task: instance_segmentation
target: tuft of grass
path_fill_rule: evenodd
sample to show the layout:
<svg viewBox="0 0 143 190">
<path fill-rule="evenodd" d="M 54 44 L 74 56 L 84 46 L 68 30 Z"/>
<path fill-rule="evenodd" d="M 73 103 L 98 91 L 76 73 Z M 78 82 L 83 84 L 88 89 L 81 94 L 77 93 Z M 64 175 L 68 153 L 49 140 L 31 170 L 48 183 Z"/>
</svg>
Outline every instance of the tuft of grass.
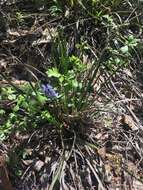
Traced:
<svg viewBox="0 0 143 190">
<path fill-rule="evenodd" d="M 98 127 L 95 128 L 96 119 L 105 111 L 105 105 L 111 101 L 113 96 L 107 97 L 110 86 L 110 81 L 117 73 L 125 68 L 128 68 L 138 53 L 139 37 L 133 30 L 133 26 L 140 27 L 140 17 L 138 13 L 139 4 L 135 9 L 135 3 L 131 1 L 112 0 L 112 1 L 103 0 L 99 1 L 91 0 L 86 1 L 82 0 L 75 0 L 63 1 L 53 0 L 48 6 L 47 1 L 40 1 L 34 0 L 32 1 L 39 11 L 44 10 L 50 14 L 49 18 L 62 16 L 63 19 L 58 23 L 56 35 L 52 35 L 47 25 L 46 28 L 50 36 L 51 50 L 47 64 L 46 60 L 46 52 L 42 53 L 42 48 L 46 49 L 43 45 L 35 47 L 36 51 L 40 52 L 44 59 L 43 64 L 43 73 L 39 68 L 35 68 L 26 63 L 23 67 L 36 78 L 35 82 L 28 81 L 25 85 L 18 87 L 12 82 L 2 73 L 2 78 L 7 80 L 10 86 L 1 88 L 0 98 L 1 102 L 0 114 L 3 119 L 1 120 L 0 139 L 3 140 L 9 138 L 9 135 L 18 131 L 37 131 L 44 128 L 45 133 L 51 131 L 54 133 L 53 138 L 46 136 L 46 143 L 50 144 L 50 142 L 56 141 L 56 149 L 58 157 L 54 164 L 51 164 L 51 174 L 49 174 L 51 180 L 49 189 L 51 190 L 65 182 L 63 176 L 67 176 L 65 171 L 68 171 L 72 177 L 72 186 L 76 187 L 82 185 L 79 168 L 82 162 L 87 169 L 87 174 L 89 171 L 89 176 L 94 176 L 101 189 L 104 189 L 104 183 L 100 177 L 100 167 L 91 159 L 92 155 L 96 161 L 97 151 L 100 146 L 96 144 L 96 140 L 89 135 L 91 132 L 94 137 L 94 130 L 98 130 Z M 16 13 L 16 19 L 19 24 L 25 22 L 23 19 L 23 11 Z M 42 77 L 35 76 L 33 70 L 41 74 Z M 99 104 L 103 103 L 103 109 L 101 110 Z M 79 180 L 81 184 L 75 184 Z M 29 48 L 34 48 L 32 44 Z M 130 7 L 128 11 L 126 7 Z M 53 145 L 49 150 L 53 149 Z M 43 18 L 42 22 L 46 21 Z"/>
</svg>

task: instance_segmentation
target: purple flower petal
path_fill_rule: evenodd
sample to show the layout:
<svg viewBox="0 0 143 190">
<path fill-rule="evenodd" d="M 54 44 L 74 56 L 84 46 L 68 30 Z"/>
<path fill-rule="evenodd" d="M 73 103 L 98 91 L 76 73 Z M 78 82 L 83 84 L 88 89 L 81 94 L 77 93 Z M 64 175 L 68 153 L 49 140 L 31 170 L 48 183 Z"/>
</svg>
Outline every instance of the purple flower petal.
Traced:
<svg viewBox="0 0 143 190">
<path fill-rule="evenodd" d="M 57 98 L 58 97 L 58 93 L 56 93 L 52 86 L 48 84 L 42 84 L 42 89 L 44 93 L 48 96 L 52 98 L 55 97 Z"/>
</svg>

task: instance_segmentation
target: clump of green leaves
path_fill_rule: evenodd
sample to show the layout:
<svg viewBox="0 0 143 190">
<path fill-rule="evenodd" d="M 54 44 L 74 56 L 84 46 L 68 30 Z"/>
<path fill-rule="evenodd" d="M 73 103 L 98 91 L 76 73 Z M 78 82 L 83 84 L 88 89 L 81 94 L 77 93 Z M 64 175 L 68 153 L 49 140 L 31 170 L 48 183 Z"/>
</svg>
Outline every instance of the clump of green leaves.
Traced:
<svg viewBox="0 0 143 190">
<path fill-rule="evenodd" d="M 18 25 L 22 24 L 23 22 L 24 24 L 24 16 L 22 12 L 18 11 L 19 12 L 16 12 L 15 18 Z"/>
<path fill-rule="evenodd" d="M 32 89 L 30 85 L 24 85 L 26 86 L 22 86 L 22 88 L 25 92 L 24 94 L 20 94 L 14 87 L 9 86 L 1 89 L 0 99 L 2 103 L 1 109 L 0 110 L 0 114 L 2 117 L 0 132 L 0 137 L 1 139 L 5 139 L 10 132 L 20 130 L 30 130 L 29 126 L 36 128 L 35 127 L 37 126 L 37 122 L 39 117 L 38 115 L 38 111 L 40 108 L 42 104 L 46 98 L 39 93 L 40 94 L 35 94 L 34 90 L 31 94 Z M 32 117 L 36 116 L 35 117 L 35 118 Z"/>
</svg>

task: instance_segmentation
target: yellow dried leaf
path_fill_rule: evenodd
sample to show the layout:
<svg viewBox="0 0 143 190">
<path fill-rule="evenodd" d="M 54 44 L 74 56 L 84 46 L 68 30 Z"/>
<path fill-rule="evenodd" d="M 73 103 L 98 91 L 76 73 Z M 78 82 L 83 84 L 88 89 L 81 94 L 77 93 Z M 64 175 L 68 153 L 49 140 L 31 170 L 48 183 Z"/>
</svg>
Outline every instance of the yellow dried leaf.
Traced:
<svg viewBox="0 0 143 190">
<path fill-rule="evenodd" d="M 136 125 L 131 116 L 127 115 L 123 115 L 121 119 L 122 124 L 126 124 L 131 130 L 137 130 L 138 129 Z"/>
</svg>

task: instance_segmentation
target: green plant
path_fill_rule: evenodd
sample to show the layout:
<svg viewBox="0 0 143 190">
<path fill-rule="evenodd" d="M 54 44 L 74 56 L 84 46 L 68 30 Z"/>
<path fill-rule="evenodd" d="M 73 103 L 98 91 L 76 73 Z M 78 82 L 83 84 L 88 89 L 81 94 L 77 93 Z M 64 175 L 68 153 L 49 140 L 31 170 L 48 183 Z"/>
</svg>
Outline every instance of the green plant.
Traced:
<svg viewBox="0 0 143 190">
<path fill-rule="evenodd" d="M 6 135 L 12 130 L 26 130 L 30 123 L 32 123 L 32 127 L 38 126 L 38 124 L 45 121 L 50 123 L 56 125 L 58 130 L 67 127 L 73 130 L 73 127 L 77 121 L 82 124 L 83 115 L 81 110 L 87 109 L 86 94 L 85 94 L 85 100 L 81 98 L 82 94 L 86 90 L 83 90 L 87 85 L 84 80 L 82 83 L 82 78 L 86 77 L 86 73 L 88 68 L 82 61 L 79 57 L 73 55 L 69 56 L 66 47 L 65 49 L 66 42 L 64 38 L 58 37 L 55 42 L 56 48 L 54 47 L 58 52 L 54 52 L 52 56 L 52 60 L 55 66 L 47 69 L 47 77 L 50 84 L 55 87 L 55 92 L 56 90 L 58 93 L 54 99 L 51 95 L 45 93 L 47 88 L 52 88 L 50 85 L 45 87 L 44 85 L 39 82 L 34 86 L 30 83 L 20 88 L 24 91 L 24 95 L 17 92 L 15 88 L 11 87 L 6 88 L 2 88 L 1 99 L 5 98 L 13 102 L 13 106 L 10 111 L 9 116 L 4 123 L 1 129 L 1 135 Z M 42 93 L 42 85 L 43 85 L 44 90 Z"/>
<path fill-rule="evenodd" d="M 47 75 L 48 83 L 53 85 L 51 86 L 44 86 L 44 90 L 42 92 L 42 83 L 38 82 L 34 86 L 30 83 L 22 87 L 22 89 L 25 93 L 23 94 L 17 93 L 16 89 L 11 87 L 6 88 L 2 88 L 1 99 L 7 99 L 13 102 L 13 106 L 8 118 L 4 123 L 1 129 L 1 138 L 4 138 L 6 134 L 13 130 L 17 130 L 17 126 L 22 129 L 26 130 L 30 122 L 34 128 L 43 122 L 47 122 L 51 124 L 56 125 L 58 130 L 66 128 L 74 130 L 75 125 L 82 124 L 85 116 L 86 110 L 89 110 L 93 100 L 92 101 L 91 95 L 95 89 L 94 90 L 95 81 L 97 82 L 100 77 L 99 73 L 103 71 L 105 72 L 109 72 L 110 75 L 114 74 L 118 68 L 128 66 L 132 51 L 137 46 L 138 40 L 132 35 L 130 35 L 125 38 L 114 38 L 107 43 L 107 47 L 105 49 L 96 60 L 90 65 L 83 63 L 82 54 L 80 54 L 81 57 L 74 55 L 69 56 L 66 47 L 66 41 L 63 36 L 61 38 L 60 34 L 55 40 L 53 48 L 54 50 L 52 55 L 51 60 L 54 66 L 52 68 L 48 68 L 46 73 Z M 76 46 L 83 52 L 87 49 L 90 50 L 90 46 L 86 43 L 80 44 Z M 111 26 L 111 31 L 115 26 L 112 19 L 105 17 L 112 27 Z M 1 109 L 1 115 L 6 115 L 5 110 Z M 53 87 L 56 93 L 53 90 L 51 95 L 48 93 Z M 98 95 L 102 88 L 95 93 Z M 108 59 L 106 54 L 108 53 Z M 56 98 L 52 98 L 53 95 Z"/>
<path fill-rule="evenodd" d="M 63 8 L 60 1 L 56 0 L 53 0 L 53 2 L 49 9 L 51 15 L 53 16 L 57 16 L 62 13 L 62 8 Z"/>
<path fill-rule="evenodd" d="M 19 12 L 16 12 L 15 18 L 18 25 L 23 23 L 24 21 L 24 17 L 23 13 Z"/>
<path fill-rule="evenodd" d="M 28 127 L 29 123 L 31 125 L 32 123 L 32 127 L 36 127 L 37 123 L 38 117 L 36 114 L 39 112 L 37 111 L 42 103 L 45 99 L 45 97 L 39 94 L 37 96 L 33 91 L 31 94 L 31 89 L 30 85 L 27 85 L 22 87 L 22 88 L 25 92 L 25 94 L 21 94 L 13 87 L 6 87 L 1 89 L 1 91 L 0 100 L 3 102 L 2 107 L 0 110 L 0 114 L 3 116 L 3 120 L 1 124 L 2 125 L 0 129 L 0 137 L 1 139 L 5 139 L 9 133 L 10 133 L 13 131 L 25 130 L 29 130 Z M 33 116 L 35 115 L 36 119 L 33 120 Z"/>
</svg>

